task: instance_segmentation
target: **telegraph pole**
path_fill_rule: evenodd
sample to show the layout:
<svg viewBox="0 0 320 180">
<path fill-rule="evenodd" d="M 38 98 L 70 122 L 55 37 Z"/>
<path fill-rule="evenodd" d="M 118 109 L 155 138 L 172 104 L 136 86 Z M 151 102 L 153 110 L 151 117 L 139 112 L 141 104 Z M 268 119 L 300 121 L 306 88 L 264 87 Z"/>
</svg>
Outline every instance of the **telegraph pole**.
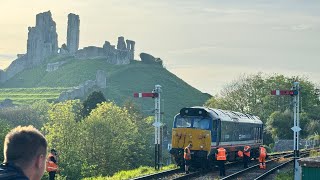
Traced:
<svg viewBox="0 0 320 180">
<path fill-rule="evenodd" d="M 300 125 L 299 118 L 300 120 L 299 111 L 299 103 L 300 91 L 299 82 L 294 82 L 292 87 L 291 90 L 275 90 L 271 91 L 271 94 L 274 95 L 289 95 L 293 96 L 293 111 L 294 121 L 294 125 L 291 129 L 293 130 L 294 134 L 293 133 L 294 143 L 294 149 L 293 147 L 294 155 L 294 180 L 299 180 L 301 179 L 301 175 L 300 168 L 298 163 L 299 155 L 299 131 L 301 130 Z"/>
<path fill-rule="evenodd" d="M 149 97 L 154 98 L 155 100 L 155 106 L 154 113 L 155 119 L 153 125 L 155 128 L 155 169 L 158 170 L 159 170 L 162 164 L 162 148 L 161 131 L 160 129 L 162 125 L 161 122 L 161 111 L 160 106 L 161 108 L 161 102 L 160 95 L 162 91 L 160 85 L 155 85 L 155 89 L 150 93 L 134 93 L 134 97 L 138 98 Z"/>
</svg>

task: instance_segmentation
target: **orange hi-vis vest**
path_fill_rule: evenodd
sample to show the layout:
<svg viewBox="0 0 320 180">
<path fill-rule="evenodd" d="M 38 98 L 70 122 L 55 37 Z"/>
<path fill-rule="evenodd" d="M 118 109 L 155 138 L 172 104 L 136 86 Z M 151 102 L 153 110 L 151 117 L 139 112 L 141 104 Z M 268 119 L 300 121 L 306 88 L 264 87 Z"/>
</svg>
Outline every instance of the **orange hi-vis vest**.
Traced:
<svg viewBox="0 0 320 180">
<path fill-rule="evenodd" d="M 184 159 L 187 160 L 191 160 L 191 155 L 190 148 L 188 147 L 186 147 L 184 153 Z M 187 151 L 187 152 L 186 153 L 186 151 Z"/>
<path fill-rule="evenodd" d="M 238 154 L 239 157 L 243 158 L 243 152 L 239 150 L 237 154 Z"/>
<path fill-rule="evenodd" d="M 248 157 L 250 157 L 250 146 L 246 146 L 245 145 L 243 154 L 247 156 Z"/>
<path fill-rule="evenodd" d="M 266 155 L 267 153 L 265 148 L 264 147 L 260 147 L 259 149 L 260 155 L 260 157 L 266 157 Z"/>
<path fill-rule="evenodd" d="M 226 150 L 224 148 L 220 147 L 220 149 L 219 147 L 217 151 L 218 151 L 216 158 L 218 160 L 226 160 Z"/>
<path fill-rule="evenodd" d="M 49 159 L 52 157 L 54 157 L 52 153 L 51 152 L 48 156 L 46 163 L 46 171 L 48 172 L 57 171 L 58 169 L 58 165 Z"/>
</svg>

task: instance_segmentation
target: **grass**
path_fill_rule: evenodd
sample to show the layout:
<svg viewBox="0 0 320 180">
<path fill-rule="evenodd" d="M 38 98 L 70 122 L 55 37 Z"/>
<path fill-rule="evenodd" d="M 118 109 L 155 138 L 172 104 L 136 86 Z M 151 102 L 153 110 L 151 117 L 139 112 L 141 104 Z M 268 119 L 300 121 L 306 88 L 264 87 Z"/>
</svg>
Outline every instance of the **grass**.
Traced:
<svg viewBox="0 0 320 180">
<path fill-rule="evenodd" d="M 46 72 L 46 64 L 31 69 L 27 69 L 19 73 L 7 82 L 0 85 L 0 99 L 11 98 L 18 104 L 28 104 L 34 99 L 44 99 L 51 100 L 57 98 L 59 93 L 65 89 L 84 83 L 87 80 L 95 80 L 97 70 L 104 70 L 107 74 L 107 89 L 103 90 L 105 98 L 115 102 L 119 105 L 123 105 L 124 101 L 131 100 L 137 104 L 144 114 L 149 115 L 153 115 L 154 104 L 154 100 L 150 98 L 133 98 L 133 92 L 151 92 L 156 84 L 160 84 L 163 91 L 161 95 L 162 103 L 161 111 L 164 112 L 162 121 L 169 125 L 169 129 L 171 128 L 174 115 L 178 113 L 181 108 L 190 106 L 203 105 L 209 96 L 194 88 L 161 66 L 150 64 L 144 64 L 138 61 L 133 61 L 128 65 L 112 65 L 107 63 L 105 59 L 79 60 L 68 57 L 53 57 L 46 62 L 68 61 L 57 70 L 52 72 Z"/>
<path fill-rule="evenodd" d="M 315 157 L 320 156 L 320 152 L 319 152 L 316 150 L 311 150 L 310 153 L 310 157 Z"/>
<path fill-rule="evenodd" d="M 292 169 L 286 172 L 282 172 L 277 175 L 275 179 L 276 180 L 293 180 L 294 178 L 294 174 Z"/>
<path fill-rule="evenodd" d="M 171 170 L 169 169 L 174 169 L 177 167 L 174 165 L 171 165 L 163 167 L 160 171 L 156 171 L 153 167 L 149 167 L 143 166 L 136 169 L 124 171 L 121 171 L 116 173 L 111 177 L 105 177 L 99 176 L 101 177 L 95 177 L 85 178 L 82 180 L 118 180 L 131 179 L 137 177 L 139 177 L 145 175 L 157 173 L 162 171 Z"/>
</svg>

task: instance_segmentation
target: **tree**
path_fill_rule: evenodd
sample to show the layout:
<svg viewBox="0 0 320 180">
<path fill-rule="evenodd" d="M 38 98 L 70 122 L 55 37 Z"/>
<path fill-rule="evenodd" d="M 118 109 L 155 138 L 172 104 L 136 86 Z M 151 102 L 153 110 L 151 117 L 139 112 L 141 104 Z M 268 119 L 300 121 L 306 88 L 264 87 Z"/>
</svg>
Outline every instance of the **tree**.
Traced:
<svg viewBox="0 0 320 180">
<path fill-rule="evenodd" d="M 95 91 L 91 93 L 83 103 L 83 105 L 82 116 L 85 117 L 89 115 L 91 111 L 97 107 L 97 104 L 99 104 L 106 101 L 106 100 L 102 92 L 100 90 L 99 92 Z"/>
<path fill-rule="evenodd" d="M 61 169 L 61 175 L 70 177 L 72 179 L 81 179 L 81 168 L 85 161 L 81 153 L 82 151 L 82 142 L 83 144 L 82 135 L 83 133 L 79 123 L 77 123 L 82 105 L 79 100 L 72 100 L 74 101 L 69 101 L 53 104 L 48 111 L 49 119 L 42 129 L 48 142 L 49 149 L 54 148 L 58 151 L 59 155 L 59 165 Z"/>
<path fill-rule="evenodd" d="M 137 159 L 136 158 L 137 154 L 143 154 L 143 150 L 141 148 L 141 142 L 138 137 L 138 129 L 132 120 L 133 117 L 124 109 L 117 106 L 112 103 L 103 102 L 95 109 L 92 112 L 85 121 L 81 122 L 83 130 L 86 134 L 83 138 L 85 145 L 83 148 L 88 163 L 93 165 L 96 167 L 93 175 L 101 174 L 102 175 L 110 175 L 119 170 L 131 168 Z"/>
<path fill-rule="evenodd" d="M 313 134 L 320 134 L 320 121 L 318 120 L 312 120 L 307 124 L 306 128 L 307 132 L 311 133 L 310 134 L 310 135 Z"/>
<path fill-rule="evenodd" d="M 282 125 L 282 120 L 285 122 L 290 122 L 285 120 L 289 120 L 289 112 L 293 109 L 292 104 L 292 96 L 273 96 L 270 94 L 271 90 L 278 89 L 283 90 L 290 89 L 294 81 L 300 82 L 300 95 L 301 99 L 300 103 L 301 119 L 301 126 L 303 130 L 301 133 L 302 137 L 308 136 L 312 132 L 306 131 L 305 126 L 311 119 L 320 119 L 320 103 L 315 91 L 315 85 L 306 78 L 302 77 L 286 77 L 282 75 L 275 74 L 270 76 L 263 75 L 262 73 L 251 75 L 243 75 L 224 88 L 219 94 L 210 99 L 205 103 L 209 107 L 218 108 L 252 114 L 260 117 L 260 118 L 265 124 L 268 118 L 269 120 L 269 128 L 277 127 Z M 274 130 L 269 129 L 268 131 L 265 131 L 264 139 L 268 137 L 268 133 L 271 133 L 273 137 L 289 137 L 290 133 L 286 134 L 278 134 L 281 132 L 276 129 Z M 286 110 L 290 110 L 289 111 L 285 113 Z"/>
</svg>

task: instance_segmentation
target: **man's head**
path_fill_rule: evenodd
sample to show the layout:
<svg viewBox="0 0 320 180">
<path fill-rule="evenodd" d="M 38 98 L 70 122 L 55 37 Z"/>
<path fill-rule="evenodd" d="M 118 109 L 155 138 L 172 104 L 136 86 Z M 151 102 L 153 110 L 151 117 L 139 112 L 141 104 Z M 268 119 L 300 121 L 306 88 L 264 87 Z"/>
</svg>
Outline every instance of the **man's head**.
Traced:
<svg viewBox="0 0 320 180">
<path fill-rule="evenodd" d="M 188 146 L 190 148 L 192 148 L 192 143 L 189 143 Z"/>
<path fill-rule="evenodd" d="M 41 179 L 44 173 L 46 156 L 47 142 L 44 136 L 37 129 L 32 126 L 18 126 L 10 131 L 5 137 L 4 148 L 4 163 L 12 163 L 21 168 L 25 174 L 27 176 L 31 179 Z"/>
</svg>

